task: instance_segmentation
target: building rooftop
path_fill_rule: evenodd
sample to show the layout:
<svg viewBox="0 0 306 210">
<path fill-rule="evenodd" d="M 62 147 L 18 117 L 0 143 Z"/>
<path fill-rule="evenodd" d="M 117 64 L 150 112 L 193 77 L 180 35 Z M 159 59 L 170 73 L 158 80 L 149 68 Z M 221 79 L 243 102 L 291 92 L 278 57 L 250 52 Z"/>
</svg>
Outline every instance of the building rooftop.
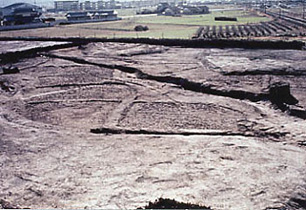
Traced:
<svg viewBox="0 0 306 210">
<path fill-rule="evenodd" d="M 56 0 L 53 2 L 78 2 L 78 0 Z"/>
<path fill-rule="evenodd" d="M 1 9 L 9 9 L 24 8 L 41 8 L 39 7 L 38 6 L 27 3 L 16 3 L 11 5 L 10 5 L 3 8 Z"/>
</svg>

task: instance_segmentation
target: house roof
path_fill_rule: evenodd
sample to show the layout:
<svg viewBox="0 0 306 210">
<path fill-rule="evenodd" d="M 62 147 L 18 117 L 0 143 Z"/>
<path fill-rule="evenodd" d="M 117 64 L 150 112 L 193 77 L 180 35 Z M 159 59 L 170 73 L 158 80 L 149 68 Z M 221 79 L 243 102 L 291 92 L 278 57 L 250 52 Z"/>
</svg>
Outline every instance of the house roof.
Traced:
<svg viewBox="0 0 306 210">
<path fill-rule="evenodd" d="M 39 7 L 38 6 L 27 3 L 16 3 L 11 5 L 10 5 L 3 8 L 1 9 L 9 9 L 24 8 L 41 8 Z"/>
<path fill-rule="evenodd" d="M 0 15 L 3 19 L 3 17 L 11 15 L 15 13 L 15 12 L 19 13 L 33 11 L 34 13 L 34 11 L 38 12 L 42 10 L 42 8 L 38 6 L 26 3 L 16 3 L 11 5 L 10 5 L 0 9 L 1 13 Z"/>
<path fill-rule="evenodd" d="M 95 10 L 89 11 L 87 12 L 94 13 L 98 13 L 96 12 L 101 13 L 113 13 L 116 11 L 112 9 L 104 9 L 102 10 Z"/>
<path fill-rule="evenodd" d="M 67 13 L 66 16 L 67 17 L 83 17 L 90 16 L 88 12 L 69 12 L 71 13 Z"/>
<path fill-rule="evenodd" d="M 78 0 L 56 0 L 53 2 L 78 2 Z"/>
</svg>

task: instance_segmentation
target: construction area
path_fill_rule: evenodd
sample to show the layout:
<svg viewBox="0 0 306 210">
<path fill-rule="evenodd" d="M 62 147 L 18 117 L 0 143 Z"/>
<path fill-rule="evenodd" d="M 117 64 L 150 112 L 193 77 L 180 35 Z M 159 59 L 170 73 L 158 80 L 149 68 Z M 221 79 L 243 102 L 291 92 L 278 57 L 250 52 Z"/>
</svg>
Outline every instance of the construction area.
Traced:
<svg viewBox="0 0 306 210">
<path fill-rule="evenodd" d="M 269 210 L 276 209 L 281 210 L 306 209 L 306 45 L 305 40 L 306 26 L 304 2 L 245 2 L 205 6 L 201 4 L 163 4 L 157 1 L 133 1 L 134 6 L 142 4 L 138 12 L 129 4 L 116 15 L 116 0 L 102 6 L 102 2 L 55 1 L 57 13 L 45 13 L 42 19 L 40 8 L 27 4 L 16 4 L 2 8 L 2 29 L 0 38 L 0 209 L 165 209 Z M 20 14 L 32 14 L 26 21 Z M 107 19 L 117 20 L 110 22 L 100 22 Z M 29 21 L 33 23 L 30 29 L 27 25 Z M 158 3 L 157 8 L 148 7 Z M 38 17 L 40 22 L 35 25 Z"/>
<path fill-rule="evenodd" d="M 0 166 L 0 203 L 2 208 L 74 208 L 133 209 L 143 207 L 159 198 L 166 198 L 216 209 L 305 209 L 306 195 L 306 123 L 306 92 L 306 52 L 300 49 L 278 49 L 250 49 L 220 46 L 202 48 L 138 43 L 95 41 L 51 40 L 47 41 L 1 40 L 0 111 Z M 285 46 L 294 46 L 293 42 Z"/>
</svg>

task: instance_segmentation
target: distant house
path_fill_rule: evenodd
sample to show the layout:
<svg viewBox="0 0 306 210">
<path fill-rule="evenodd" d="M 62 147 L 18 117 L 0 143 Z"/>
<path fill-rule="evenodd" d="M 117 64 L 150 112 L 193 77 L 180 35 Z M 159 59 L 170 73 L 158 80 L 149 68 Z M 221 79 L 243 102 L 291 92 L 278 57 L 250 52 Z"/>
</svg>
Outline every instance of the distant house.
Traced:
<svg viewBox="0 0 306 210">
<path fill-rule="evenodd" d="M 83 20 L 88 20 L 92 19 L 92 15 L 90 13 L 86 12 L 70 12 L 66 14 L 66 19 L 67 17 L 68 21 Z"/>
<path fill-rule="evenodd" d="M 83 12 L 70 12 L 66 14 L 66 19 L 67 17 L 68 21 L 72 21 L 91 20 L 118 20 L 117 14 L 116 11 L 115 11 L 111 9 L 106 9 L 104 10 L 91 11 Z"/>
<path fill-rule="evenodd" d="M 104 9 L 106 10 L 93 11 L 92 14 L 93 12 L 93 19 L 108 19 L 117 18 L 117 14 L 116 11 L 115 11 L 111 9 L 106 9 L 108 10 Z"/>
<path fill-rule="evenodd" d="M 184 6 L 183 9 L 183 14 L 189 15 L 198 14 L 208 14 L 209 12 L 209 8 L 206 6 Z"/>
<path fill-rule="evenodd" d="M 3 25 L 18 25 L 31 23 L 40 22 L 42 21 L 38 18 L 41 16 L 42 12 L 42 8 L 37 6 L 26 3 L 18 3 L 7 6 L 1 9 L 1 17 L 2 21 L 1 21 Z"/>
<path fill-rule="evenodd" d="M 164 12 L 165 12 L 166 9 L 170 7 L 169 3 L 165 2 L 161 2 L 163 3 L 159 3 L 156 10 L 156 13 L 160 14 Z"/>
<path fill-rule="evenodd" d="M 175 13 L 172 9 L 168 8 L 164 10 L 166 11 L 163 12 L 164 15 L 169 16 L 174 16 L 175 14 Z"/>
<path fill-rule="evenodd" d="M 54 5 L 55 11 L 75 11 L 79 10 L 79 4 L 78 0 L 57 0 L 59 1 L 54 1 Z"/>
</svg>

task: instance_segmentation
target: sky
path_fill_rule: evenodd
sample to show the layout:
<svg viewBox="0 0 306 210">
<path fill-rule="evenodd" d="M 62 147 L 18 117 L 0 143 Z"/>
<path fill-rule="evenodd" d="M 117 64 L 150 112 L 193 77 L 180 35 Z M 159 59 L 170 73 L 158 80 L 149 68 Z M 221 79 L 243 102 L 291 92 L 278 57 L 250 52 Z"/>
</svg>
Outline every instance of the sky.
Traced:
<svg viewBox="0 0 306 210">
<path fill-rule="evenodd" d="M 5 0 L 0 0 L 0 7 L 3 7 L 16 3 L 24 2 L 34 4 L 35 1 L 36 1 L 36 5 L 41 6 L 52 6 L 54 4 L 54 0 Z"/>
<path fill-rule="evenodd" d="M 0 8 L 3 7 L 16 3 L 21 3 L 23 2 L 37 5 L 38 6 L 44 6 L 48 8 L 53 8 L 54 6 L 54 0 L 0 0 Z M 89 0 L 93 2 L 99 1 L 97 0 Z M 86 0 L 79 0 L 79 2 L 83 2 Z M 128 0 L 118 0 L 121 1 L 130 1 Z"/>
<path fill-rule="evenodd" d="M 0 0 L 0 7 L 4 7 L 15 3 L 21 3 L 23 2 L 33 4 L 36 2 L 36 5 L 39 6 L 44 6 L 53 7 L 54 5 L 54 0 Z M 93 2 L 99 1 L 97 0 L 89 0 Z M 83 2 L 86 0 L 79 0 L 79 2 Z M 118 0 L 121 1 L 130 1 L 128 0 Z"/>
</svg>

